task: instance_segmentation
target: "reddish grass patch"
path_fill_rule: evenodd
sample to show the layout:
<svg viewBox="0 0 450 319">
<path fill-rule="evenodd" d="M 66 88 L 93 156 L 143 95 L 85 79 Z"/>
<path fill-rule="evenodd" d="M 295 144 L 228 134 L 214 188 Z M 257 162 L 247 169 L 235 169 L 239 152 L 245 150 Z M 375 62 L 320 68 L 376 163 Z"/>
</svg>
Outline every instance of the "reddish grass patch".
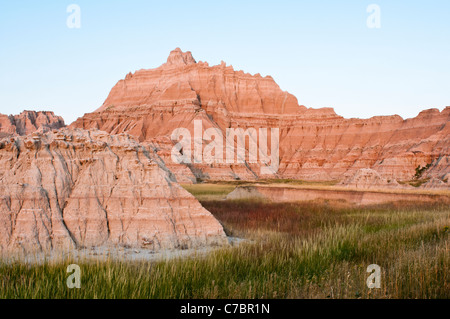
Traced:
<svg viewBox="0 0 450 319">
<path fill-rule="evenodd" d="M 218 220 L 222 222 L 229 235 L 245 234 L 247 232 L 264 230 L 290 234 L 296 236 L 302 236 L 314 233 L 319 229 L 327 225 L 343 224 L 347 219 L 343 211 L 322 203 L 273 203 L 253 201 L 202 201 L 203 206 L 211 212 Z"/>
</svg>

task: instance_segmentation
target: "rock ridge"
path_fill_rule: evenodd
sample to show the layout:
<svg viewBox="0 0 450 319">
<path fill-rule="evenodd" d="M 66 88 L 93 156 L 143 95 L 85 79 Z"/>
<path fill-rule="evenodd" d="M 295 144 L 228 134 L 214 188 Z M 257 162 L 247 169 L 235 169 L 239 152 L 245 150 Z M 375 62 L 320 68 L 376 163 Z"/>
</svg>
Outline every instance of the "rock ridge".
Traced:
<svg viewBox="0 0 450 319">
<path fill-rule="evenodd" d="M 242 71 L 236 71 L 225 63 L 212 67 L 206 62 L 195 63 L 191 53 L 176 49 L 170 55 L 167 63 L 158 68 L 138 71 L 116 84 L 101 107 L 93 113 L 86 114 L 73 123 L 70 127 L 87 129 L 96 128 L 114 134 L 126 132 L 145 142 L 157 145 L 165 162 L 171 161 L 169 154 L 174 144 L 169 138 L 175 128 L 187 128 L 193 135 L 193 122 L 201 119 L 204 129 L 218 128 L 225 134 L 226 128 L 280 128 L 280 167 L 276 175 L 270 177 L 311 180 L 343 180 L 345 176 L 366 168 L 377 171 L 383 178 L 404 181 L 413 179 L 418 167 L 428 166 L 421 177 L 441 179 L 450 172 L 450 106 L 441 111 L 437 109 L 424 110 L 416 118 L 404 119 L 397 115 L 373 117 L 369 119 L 347 119 L 337 115 L 332 108 L 312 109 L 299 104 L 296 97 L 281 90 L 272 77 L 253 76 Z M 177 177 L 182 181 L 201 179 L 224 180 L 265 178 L 258 174 L 259 166 L 247 163 L 243 165 L 209 165 L 197 164 L 190 167 L 171 167 Z M 186 170 L 191 171 L 187 178 Z"/>
<path fill-rule="evenodd" d="M 57 131 L 37 132 L 25 137 L 17 136 L 0 140 L 0 252 L 21 251 L 27 252 L 71 249 L 112 245 L 135 248 L 145 248 L 154 250 L 227 244 L 227 240 L 221 225 L 195 198 L 178 184 L 174 176 L 153 150 L 140 144 L 127 134 L 110 135 L 101 131 L 72 130 L 64 128 Z"/>
</svg>

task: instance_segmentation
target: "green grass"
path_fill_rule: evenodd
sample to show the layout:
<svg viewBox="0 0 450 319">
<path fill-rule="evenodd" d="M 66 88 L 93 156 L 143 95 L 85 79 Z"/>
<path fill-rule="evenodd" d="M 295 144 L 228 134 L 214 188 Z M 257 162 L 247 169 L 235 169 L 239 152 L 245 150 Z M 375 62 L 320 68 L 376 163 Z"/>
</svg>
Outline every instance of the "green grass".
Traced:
<svg viewBox="0 0 450 319">
<path fill-rule="evenodd" d="M 226 195 L 227 195 L 234 190 L 236 186 L 232 183 L 227 183 L 213 184 L 207 183 L 209 184 L 186 184 L 182 185 L 186 190 L 192 194 L 199 200 L 220 200 L 225 199 Z"/>
<path fill-rule="evenodd" d="M 0 265 L 0 298 L 450 298 L 449 238 L 450 212 L 448 207 L 440 205 L 426 206 L 407 204 L 388 205 L 360 208 L 354 208 L 343 205 L 339 207 L 324 203 L 269 203 L 254 201 L 221 201 L 209 200 L 201 203 L 221 221 L 229 235 L 247 238 L 249 240 L 237 246 L 215 250 L 206 256 L 157 262 L 122 262 L 114 261 L 81 263 L 81 289 L 70 290 L 66 286 L 66 268 L 72 261 L 36 266 L 29 266 L 22 264 Z M 366 286 L 367 266 L 375 263 L 382 267 L 382 288 L 370 290 Z"/>
<path fill-rule="evenodd" d="M 336 180 L 328 181 L 306 181 L 302 180 L 284 179 L 267 179 L 263 180 L 260 180 L 256 182 L 259 184 L 279 184 L 296 185 L 317 186 L 334 186 L 340 182 Z"/>
<path fill-rule="evenodd" d="M 430 181 L 430 178 L 423 179 L 419 178 L 417 179 L 415 179 L 407 181 L 399 181 L 399 184 L 405 185 L 409 185 L 418 188 L 429 181 Z"/>
<path fill-rule="evenodd" d="M 366 189 L 350 188 L 337 184 L 337 181 L 318 181 L 313 182 L 297 180 L 279 179 L 265 179 L 267 180 L 247 181 L 224 181 L 208 182 L 197 184 L 187 184 L 182 186 L 191 193 L 199 200 L 222 200 L 238 186 L 248 186 L 269 187 L 278 188 L 313 189 L 327 191 L 372 192 L 401 194 L 422 194 L 429 195 L 450 196 L 450 191 L 443 189 L 421 189 L 417 187 L 429 180 L 416 180 L 408 182 L 399 182 L 400 184 L 416 186 L 410 189 L 394 189 L 378 188 Z"/>
</svg>

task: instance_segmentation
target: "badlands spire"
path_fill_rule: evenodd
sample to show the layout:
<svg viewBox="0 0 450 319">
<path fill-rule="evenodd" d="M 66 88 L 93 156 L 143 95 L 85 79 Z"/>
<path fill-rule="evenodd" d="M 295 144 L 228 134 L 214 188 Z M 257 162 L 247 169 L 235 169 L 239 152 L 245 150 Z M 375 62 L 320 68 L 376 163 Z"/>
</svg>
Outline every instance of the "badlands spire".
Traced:
<svg viewBox="0 0 450 319">
<path fill-rule="evenodd" d="M 171 51 L 166 63 L 162 66 L 169 68 L 170 67 L 178 67 L 192 64 L 196 64 L 196 62 L 192 55 L 191 51 L 184 52 L 179 48 L 174 49 L 176 50 Z"/>
</svg>

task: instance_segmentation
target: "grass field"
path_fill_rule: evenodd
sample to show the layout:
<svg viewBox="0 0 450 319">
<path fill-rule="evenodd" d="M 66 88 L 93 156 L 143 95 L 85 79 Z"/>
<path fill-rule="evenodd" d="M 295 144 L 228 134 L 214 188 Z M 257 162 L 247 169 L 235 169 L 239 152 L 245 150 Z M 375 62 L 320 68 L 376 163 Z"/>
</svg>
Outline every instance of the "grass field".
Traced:
<svg viewBox="0 0 450 319">
<path fill-rule="evenodd" d="M 69 260 L 62 263 L 30 266 L 22 264 L 0 265 L 0 298 L 450 298 L 450 247 L 449 242 L 450 210 L 444 205 L 423 206 L 411 203 L 393 204 L 373 207 L 353 208 L 345 205 L 322 202 L 289 203 L 270 203 L 258 201 L 225 201 L 216 199 L 225 196 L 230 189 L 218 184 L 217 187 L 198 189 L 196 195 L 202 200 L 202 204 L 220 220 L 229 235 L 249 239 L 235 247 L 218 249 L 205 256 L 158 262 L 122 262 L 114 261 L 81 263 L 81 289 L 68 289 L 66 285 L 66 267 L 73 262 Z M 381 268 L 381 289 L 368 289 L 366 283 L 369 274 L 365 271 L 370 264 L 378 264 Z"/>
<path fill-rule="evenodd" d="M 233 183 L 221 183 L 219 184 L 190 184 L 182 185 L 185 189 L 195 196 L 199 201 L 206 200 L 221 200 L 225 199 L 226 195 L 233 191 L 237 185 Z"/>
<path fill-rule="evenodd" d="M 187 184 L 181 185 L 187 190 L 195 196 L 199 200 L 219 200 L 223 199 L 238 186 L 250 186 L 254 185 L 270 187 L 309 189 L 313 189 L 331 191 L 351 191 L 364 192 L 368 191 L 372 192 L 410 194 L 441 195 L 450 196 L 450 191 L 447 189 L 421 189 L 413 187 L 404 189 L 404 188 L 397 189 L 395 188 L 381 188 L 361 189 L 338 185 L 336 181 L 324 181 L 322 182 L 312 181 L 290 180 L 280 179 L 268 179 L 270 180 L 249 181 L 211 182 L 199 184 Z"/>
<path fill-rule="evenodd" d="M 334 181 L 318 182 L 295 180 L 279 179 L 266 179 L 268 180 L 248 181 L 225 181 L 211 182 L 196 184 L 183 184 L 182 186 L 199 200 L 222 200 L 238 186 L 255 185 L 273 186 L 282 187 L 286 186 L 293 187 L 310 187 L 322 189 L 332 189 L 337 182 Z"/>
</svg>

